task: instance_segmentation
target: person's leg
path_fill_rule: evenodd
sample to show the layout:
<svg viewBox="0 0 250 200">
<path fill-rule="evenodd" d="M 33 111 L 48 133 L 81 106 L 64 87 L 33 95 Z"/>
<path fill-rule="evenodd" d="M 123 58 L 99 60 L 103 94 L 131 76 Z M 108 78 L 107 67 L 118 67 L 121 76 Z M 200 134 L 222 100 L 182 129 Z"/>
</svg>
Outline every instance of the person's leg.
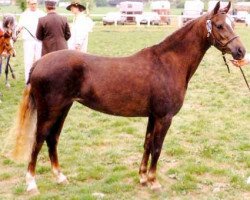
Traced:
<svg viewBox="0 0 250 200">
<path fill-rule="evenodd" d="M 34 61 L 36 61 L 41 58 L 42 44 L 40 41 L 35 41 L 35 56 Z"/>
<path fill-rule="evenodd" d="M 85 53 L 87 53 L 88 39 L 88 33 L 85 38 L 81 47 L 81 51 Z"/>
<path fill-rule="evenodd" d="M 34 42 L 32 41 L 26 40 L 28 41 L 24 41 L 23 47 L 24 45 L 24 56 L 25 72 L 25 83 L 27 83 L 29 77 L 29 73 L 31 68 L 34 61 L 35 51 Z"/>
</svg>

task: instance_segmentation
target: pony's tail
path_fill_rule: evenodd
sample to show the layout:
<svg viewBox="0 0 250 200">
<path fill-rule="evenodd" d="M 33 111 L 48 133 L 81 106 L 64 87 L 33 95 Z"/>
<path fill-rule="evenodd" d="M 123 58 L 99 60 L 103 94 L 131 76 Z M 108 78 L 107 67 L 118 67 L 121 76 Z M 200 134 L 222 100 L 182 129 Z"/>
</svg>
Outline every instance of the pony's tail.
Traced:
<svg viewBox="0 0 250 200">
<path fill-rule="evenodd" d="M 9 135 L 13 138 L 14 136 L 14 147 L 11 153 L 11 156 L 14 160 L 19 161 L 26 161 L 30 159 L 32 148 L 34 144 L 36 130 L 37 118 L 37 111 L 36 106 L 34 102 L 33 96 L 31 94 L 31 86 L 32 85 L 28 84 L 25 89 L 23 93 L 23 97 L 20 103 L 18 113 L 14 124 L 10 131 Z"/>
</svg>

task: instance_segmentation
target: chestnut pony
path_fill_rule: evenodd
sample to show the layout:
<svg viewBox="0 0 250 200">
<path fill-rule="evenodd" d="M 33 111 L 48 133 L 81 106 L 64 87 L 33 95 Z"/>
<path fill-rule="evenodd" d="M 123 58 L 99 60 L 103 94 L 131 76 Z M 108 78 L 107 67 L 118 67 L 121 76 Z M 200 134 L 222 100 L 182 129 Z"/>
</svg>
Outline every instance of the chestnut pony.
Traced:
<svg viewBox="0 0 250 200">
<path fill-rule="evenodd" d="M 15 56 L 15 51 L 13 46 L 12 31 L 8 29 L 8 30 L 5 31 L 0 28 L 0 58 L 0 62 L 3 62 L 1 61 L 2 57 L 1 56 L 4 55 L 8 57 L 11 55 Z M 1 74 L 2 64 L 0 67 L 0 76 Z M 1 97 L 1 92 L 0 95 Z"/>
<path fill-rule="evenodd" d="M 7 30 L 8 31 L 2 31 L 4 30 L 0 29 L 0 55 L 4 54 L 3 53 L 3 52 L 7 54 L 8 55 L 12 55 L 14 54 L 14 50 L 12 38 L 12 34 L 11 32 Z"/>
<path fill-rule="evenodd" d="M 15 56 L 15 51 L 13 45 L 14 41 L 16 41 L 16 37 L 15 24 L 15 17 L 9 14 L 3 16 L 2 29 L 0 27 L 0 54 L 1 56 L 4 52 L 6 55 L 6 56 L 11 55 Z"/>
<path fill-rule="evenodd" d="M 53 172 L 57 178 L 59 184 L 67 181 L 59 166 L 57 152 L 57 145 L 64 121 L 72 104 L 76 101 L 94 110 L 113 115 L 131 117 L 148 117 L 148 122 L 144 147 L 144 151 L 139 171 L 140 183 L 149 185 L 153 190 L 161 187 L 156 178 L 156 170 L 164 139 L 173 118 L 178 112 L 182 106 L 189 81 L 194 73 L 207 50 L 213 45 L 224 53 L 229 53 L 237 60 L 244 58 L 245 49 L 239 39 L 235 34 L 226 19 L 230 4 L 225 8 L 221 10 L 219 1 L 213 11 L 191 21 L 158 44 L 142 50 L 129 57 L 102 57 L 69 50 L 62 50 L 48 54 L 35 63 L 30 74 L 30 79 L 25 89 L 20 107 L 19 118 L 16 124 L 17 138 L 16 148 L 13 153 L 17 156 L 22 154 L 23 147 L 27 146 L 26 141 L 34 135 L 26 179 L 28 187 L 26 191 L 38 191 L 35 179 L 35 169 L 37 157 L 45 140 L 47 144 Z M 148 167 L 148 162 L 151 155 L 151 161 Z"/>
</svg>

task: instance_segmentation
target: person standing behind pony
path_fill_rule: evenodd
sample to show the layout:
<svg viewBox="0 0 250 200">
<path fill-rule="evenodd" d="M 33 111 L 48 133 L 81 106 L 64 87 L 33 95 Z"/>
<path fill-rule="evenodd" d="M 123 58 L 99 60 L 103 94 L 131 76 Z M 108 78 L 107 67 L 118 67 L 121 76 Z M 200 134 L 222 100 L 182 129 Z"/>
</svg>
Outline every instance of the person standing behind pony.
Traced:
<svg viewBox="0 0 250 200">
<path fill-rule="evenodd" d="M 41 52 L 42 46 L 41 42 L 36 39 L 35 37 L 37 29 L 38 19 L 46 15 L 45 13 L 37 8 L 37 0 L 30 0 L 26 3 L 28 3 L 28 7 L 21 15 L 19 20 L 18 27 L 19 27 L 18 32 L 22 31 L 23 45 L 24 51 L 24 55 L 25 75 L 25 82 L 27 83 L 29 75 L 29 73 L 33 63 L 41 57 Z"/>
<path fill-rule="evenodd" d="M 67 40 L 69 39 L 71 35 L 68 23 L 66 17 L 60 16 L 60 15 L 56 13 L 56 5 L 57 1 L 55 0 L 45 0 L 45 5 L 47 13 L 47 16 L 43 17 L 39 19 L 37 28 L 36 37 L 40 40 L 42 41 L 42 56 L 51 52 L 68 48 L 67 44 Z"/>
<path fill-rule="evenodd" d="M 87 52 L 88 40 L 89 31 L 90 32 L 91 32 L 93 28 L 94 23 L 93 22 L 90 18 L 83 14 L 83 13 L 86 9 L 85 6 L 84 6 L 77 2 L 72 2 L 66 9 L 71 11 L 74 15 L 73 23 L 71 27 L 71 31 L 72 35 L 68 43 L 69 47 L 69 49 L 77 50 L 83 52 Z"/>
</svg>

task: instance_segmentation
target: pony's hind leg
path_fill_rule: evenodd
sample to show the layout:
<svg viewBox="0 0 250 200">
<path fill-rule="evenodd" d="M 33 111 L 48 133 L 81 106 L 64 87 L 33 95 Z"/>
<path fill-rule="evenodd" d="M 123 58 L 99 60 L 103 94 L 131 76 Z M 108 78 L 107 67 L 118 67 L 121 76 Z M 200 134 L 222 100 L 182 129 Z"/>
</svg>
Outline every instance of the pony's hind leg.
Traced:
<svg viewBox="0 0 250 200">
<path fill-rule="evenodd" d="M 151 143 L 150 154 L 151 152 L 151 162 L 148 174 L 148 183 L 153 191 L 161 188 L 161 186 L 159 182 L 157 181 L 156 176 L 156 172 L 157 164 L 161 151 L 164 139 L 168 129 L 169 129 L 170 125 L 171 125 L 172 117 L 173 116 L 164 116 L 166 117 L 156 119 L 154 124 L 154 128 L 152 140 L 150 141 Z"/>
<path fill-rule="evenodd" d="M 28 165 L 28 170 L 26 175 L 26 179 L 27 189 L 28 192 L 37 193 L 38 191 L 35 179 L 35 170 L 37 159 L 37 157 L 41 149 L 48 132 L 49 132 L 52 122 L 48 121 L 40 121 L 38 116 L 37 129 L 37 130 L 33 147 L 29 164 Z"/>
<path fill-rule="evenodd" d="M 30 192 L 38 192 L 38 191 L 35 179 L 35 170 L 37 159 L 37 157 L 40 151 L 45 140 L 51 131 L 52 128 L 55 123 L 60 115 L 61 111 L 62 110 L 56 109 L 58 110 L 53 110 L 45 109 L 49 107 L 44 105 L 37 108 L 37 130 L 34 143 L 32 150 L 31 157 L 30 161 L 28 165 L 28 171 L 26 175 L 27 191 Z"/>
<path fill-rule="evenodd" d="M 47 144 L 49 153 L 49 155 L 51 162 L 52 170 L 57 179 L 58 184 L 62 183 L 66 183 L 68 182 L 66 176 L 61 172 L 58 160 L 57 150 L 57 146 L 59 139 L 60 133 L 62 129 L 65 119 L 72 104 L 71 104 L 62 109 L 62 110 L 61 114 L 53 126 L 50 133 L 49 134 L 46 139 Z"/>
<path fill-rule="evenodd" d="M 153 133 L 154 125 L 154 118 L 153 116 L 149 116 L 147 128 L 146 135 L 145 134 L 144 150 L 143 157 L 140 165 L 139 172 L 140 178 L 140 182 L 142 185 L 146 185 L 147 183 L 147 170 L 148 162 L 150 154 L 150 147 Z"/>
</svg>

